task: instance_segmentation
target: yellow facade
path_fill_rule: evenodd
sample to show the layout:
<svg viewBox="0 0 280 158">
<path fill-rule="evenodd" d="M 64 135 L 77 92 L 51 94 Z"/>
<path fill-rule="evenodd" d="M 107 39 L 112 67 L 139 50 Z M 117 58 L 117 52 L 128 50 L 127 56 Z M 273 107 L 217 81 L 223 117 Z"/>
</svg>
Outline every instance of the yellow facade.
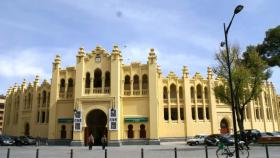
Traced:
<svg viewBox="0 0 280 158">
<path fill-rule="evenodd" d="M 93 133 L 97 142 L 103 134 L 107 135 L 110 145 L 130 144 L 137 143 L 159 144 L 160 140 L 169 139 L 181 139 L 198 134 L 207 134 L 225 132 L 232 132 L 232 125 L 231 108 L 215 98 L 213 87 L 222 83 L 222 79 L 213 77 L 212 70 L 208 67 L 206 79 L 197 72 L 193 77 L 189 76 L 187 67 L 183 66 L 181 78 L 171 71 L 166 78 L 162 75 L 154 49 L 150 50 L 146 65 L 134 61 L 129 65 L 123 64 L 121 51 L 115 45 L 111 53 L 98 46 L 91 52 L 85 53 L 83 48 L 80 48 L 76 56 L 76 65 L 62 69 L 60 56 L 56 56 L 53 65 L 51 84 L 45 80 L 40 86 L 38 75 L 33 83 L 27 84 L 25 80 L 20 86 L 16 85 L 8 90 L 6 101 L 5 134 L 12 135 L 31 135 L 35 137 L 41 137 L 48 138 L 49 145 L 65 141 L 71 141 L 72 145 L 80 145 L 86 143 L 88 133 Z M 272 83 L 264 82 L 263 91 L 257 99 L 251 102 L 246 108 L 245 129 L 253 128 L 262 131 L 279 131 L 279 106 L 276 93 Z M 117 120 L 116 118 L 117 130 L 109 130 L 109 111 L 112 107 L 117 110 Z M 73 130 L 73 114 L 80 110 L 82 115 L 81 123 L 82 127 L 80 131 Z"/>
<path fill-rule="evenodd" d="M 5 103 L 5 97 L 2 95 L 0 95 L 0 136 L 3 132 L 4 120 L 4 113 L 5 107 L 4 109 Z"/>
</svg>

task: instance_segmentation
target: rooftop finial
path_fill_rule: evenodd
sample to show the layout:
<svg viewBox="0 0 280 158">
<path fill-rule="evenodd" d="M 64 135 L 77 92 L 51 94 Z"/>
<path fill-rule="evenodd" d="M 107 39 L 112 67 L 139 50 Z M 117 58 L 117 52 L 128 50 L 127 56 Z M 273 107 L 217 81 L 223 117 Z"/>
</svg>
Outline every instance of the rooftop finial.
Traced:
<svg viewBox="0 0 280 158">
<path fill-rule="evenodd" d="M 182 73 L 183 71 L 183 75 L 184 77 L 188 77 L 189 74 L 187 66 L 183 66 Z"/>
<path fill-rule="evenodd" d="M 26 79 L 24 77 L 22 84 L 25 85 L 26 85 Z"/>
<path fill-rule="evenodd" d="M 96 51 L 100 51 L 101 50 L 101 46 L 99 45 L 96 46 Z"/>
<path fill-rule="evenodd" d="M 212 79 L 213 75 L 211 67 L 208 67 L 207 70 L 207 77 L 208 79 Z"/>
<path fill-rule="evenodd" d="M 155 55 L 154 48 L 151 48 L 150 51 L 149 56 L 154 56 Z"/>
<path fill-rule="evenodd" d="M 78 53 L 79 54 L 84 54 L 85 52 L 83 47 L 80 47 Z"/>
<path fill-rule="evenodd" d="M 119 52 L 119 50 L 118 45 L 114 45 L 113 48 L 113 52 Z"/>
<path fill-rule="evenodd" d="M 60 63 L 61 59 L 60 60 L 60 55 L 57 54 L 55 58 L 55 63 Z"/>
<path fill-rule="evenodd" d="M 151 64 L 156 64 L 157 56 L 156 56 L 153 48 L 151 48 L 149 53 L 149 57 L 148 57 L 150 65 Z"/>
</svg>

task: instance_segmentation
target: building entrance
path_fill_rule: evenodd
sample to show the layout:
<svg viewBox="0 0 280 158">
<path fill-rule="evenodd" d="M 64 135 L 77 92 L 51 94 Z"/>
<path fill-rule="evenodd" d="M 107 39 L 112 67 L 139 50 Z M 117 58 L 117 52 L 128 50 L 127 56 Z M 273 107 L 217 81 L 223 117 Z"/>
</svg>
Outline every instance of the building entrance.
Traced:
<svg viewBox="0 0 280 158">
<path fill-rule="evenodd" d="M 85 145 L 88 145 L 88 137 L 91 133 L 93 135 L 94 139 L 94 145 L 101 145 L 101 139 L 104 134 L 105 134 L 107 138 L 107 135 L 108 131 L 106 126 L 107 124 L 107 117 L 105 113 L 102 110 L 96 109 L 89 112 L 86 117 L 86 122 L 87 126 L 84 131 L 84 135 Z"/>
<path fill-rule="evenodd" d="M 225 134 L 229 133 L 229 129 L 228 122 L 225 118 L 221 120 L 220 125 L 220 132 L 221 134 Z"/>
</svg>

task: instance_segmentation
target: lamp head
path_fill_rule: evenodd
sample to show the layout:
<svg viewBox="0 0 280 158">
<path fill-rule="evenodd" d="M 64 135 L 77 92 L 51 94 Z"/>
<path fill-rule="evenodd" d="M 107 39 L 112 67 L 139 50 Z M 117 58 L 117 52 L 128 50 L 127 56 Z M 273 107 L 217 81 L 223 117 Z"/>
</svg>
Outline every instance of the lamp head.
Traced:
<svg viewBox="0 0 280 158">
<path fill-rule="evenodd" d="M 241 5 L 239 5 L 235 8 L 234 13 L 235 14 L 239 14 L 237 13 L 241 12 L 241 10 L 245 7 Z"/>
</svg>

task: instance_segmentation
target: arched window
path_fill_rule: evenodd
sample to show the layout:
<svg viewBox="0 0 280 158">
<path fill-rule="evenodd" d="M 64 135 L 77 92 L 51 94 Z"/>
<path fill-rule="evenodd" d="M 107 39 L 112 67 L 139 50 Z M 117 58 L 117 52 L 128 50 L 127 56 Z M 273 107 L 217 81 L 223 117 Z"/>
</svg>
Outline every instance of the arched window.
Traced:
<svg viewBox="0 0 280 158">
<path fill-rule="evenodd" d="M 26 123 L 25 126 L 24 134 L 27 136 L 31 135 L 30 134 L 30 127 L 29 123 Z"/>
<path fill-rule="evenodd" d="M 140 138 L 146 138 L 146 133 L 145 126 L 146 125 L 142 124 L 140 126 Z"/>
<path fill-rule="evenodd" d="M 208 88 L 206 86 L 204 89 L 204 95 L 205 99 L 208 99 Z"/>
<path fill-rule="evenodd" d="M 130 76 L 126 75 L 125 78 L 124 86 L 124 90 L 130 90 Z"/>
<path fill-rule="evenodd" d="M 163 90 L 163 97 L 164 99 L 168 99 L 168 94 L 167 87 L 164 87 Z"/>
<path fill-rule="evenodd" d="M 27 108 L 27 96 L 25 94 L 24 99 L 24 108 Z"/>
<path fill-rule="evenodd" d="M 138 75 L 134 75 L 133 80 L 133 90 L 139 90 L 139 76 Z"/>
<path fill-rule="evenodd" d="M 43 101 L 43 105 L 47 104 L 46 103 L 47 96 L 45 95 L 47 95 L 45 89 L 42 94 L 43 96 L 42 95 L 43 100 L 41 101 Z"/>
<path fill-rule="evenodd" d="M 179 87 L 179 98 L 182 99 L 183 99 L 183 88 L 181 87 Z"/>
<path fill-rule="evenodd" d="M 38 97 L 38 107 L 40 107 L 41 98 L 41 94 L 39 92 Z"/>
<path fill-rule="evenodd" d="M 105 74 L 105 87 L 110 87 L 110 72 L 108 70 Z"/>
<path fill-rule="evenodd" d="M 69 79 L 68 80 L 68 88 L 73 88 L 74 82 L 73 84 L 73 79 L 71 78 Z"/>
<path fill-rule="evenodd" d="M 173 84 L 171 84 L 170 89 L 170 98 L 174 98 L 173 99 L 177 97 L 176 88 L 177 87 Z"/>
<path fill-rule="evenodd" d="M 195 98 L 195 94 L 194 87 L 191 87 L 191 99 L 194 99 Z"/>
<path fill-rule="evenodd" d="M 142 77 L 142 89 L 148 89 L 148 77 L 145 73 Z"/>
<path fill-rule="evenodd" d="M 198 84 L 197 87 L 197 99 L 202 99 L 202 88 L 200 84 Z"/>
<path fill-rule="evenodd" d="M 28 93 L 28 107 L 31 107 L 32 102 L 31 93 Z"/>
<path fill-rule="evenodd" d="M 98 67 L 94 72 L 94 88 L 101 88 L 102 86 L 102 72 Z"/>
<path fill-rule="evenodd" d="M 67 126 L 63 125 L 61 127 L 61 139 L 65 139 L 66 137 L 66 127 Z"/>
<path fill-rule="evenodd" d="M 51 104 L 50 103 L 50 92 L 48 92 L 48 93 L 47 105 Z"/>
<path fill-rule="evenodd" d="M 85 87 L 86 88 L 90 88 L 90 73 L 88 71 L 86 74 Z"/>
<path fill-rule="evenodd" d="M 128 138 L 134 138 L 133 125 L 129 124 L 128 127 Z"/>
<path fill-rule="evenodd" d="M 229 133 L 229 128 L 228 121 L 224 118 L 223 118 L 220 123 L 220 130 L 221 134 L 224 134 Z"/>
<path fill-rule="evenodd" d="M 65 79 L 61 79 L 60 82 L 60 92 L 64 92 L 65 90 Z"/>
<path fill-rule="evenodd" d="M 73 131 L 74 129 L 72 124 L 71 131 L 71 138 L 73 141 Z"/>
<path fill-rule="evenodd" d="M 247 105 L 246 108 L 246 118 L 249 119 L 250 119 L 250 106 Z"/>
</svg>

